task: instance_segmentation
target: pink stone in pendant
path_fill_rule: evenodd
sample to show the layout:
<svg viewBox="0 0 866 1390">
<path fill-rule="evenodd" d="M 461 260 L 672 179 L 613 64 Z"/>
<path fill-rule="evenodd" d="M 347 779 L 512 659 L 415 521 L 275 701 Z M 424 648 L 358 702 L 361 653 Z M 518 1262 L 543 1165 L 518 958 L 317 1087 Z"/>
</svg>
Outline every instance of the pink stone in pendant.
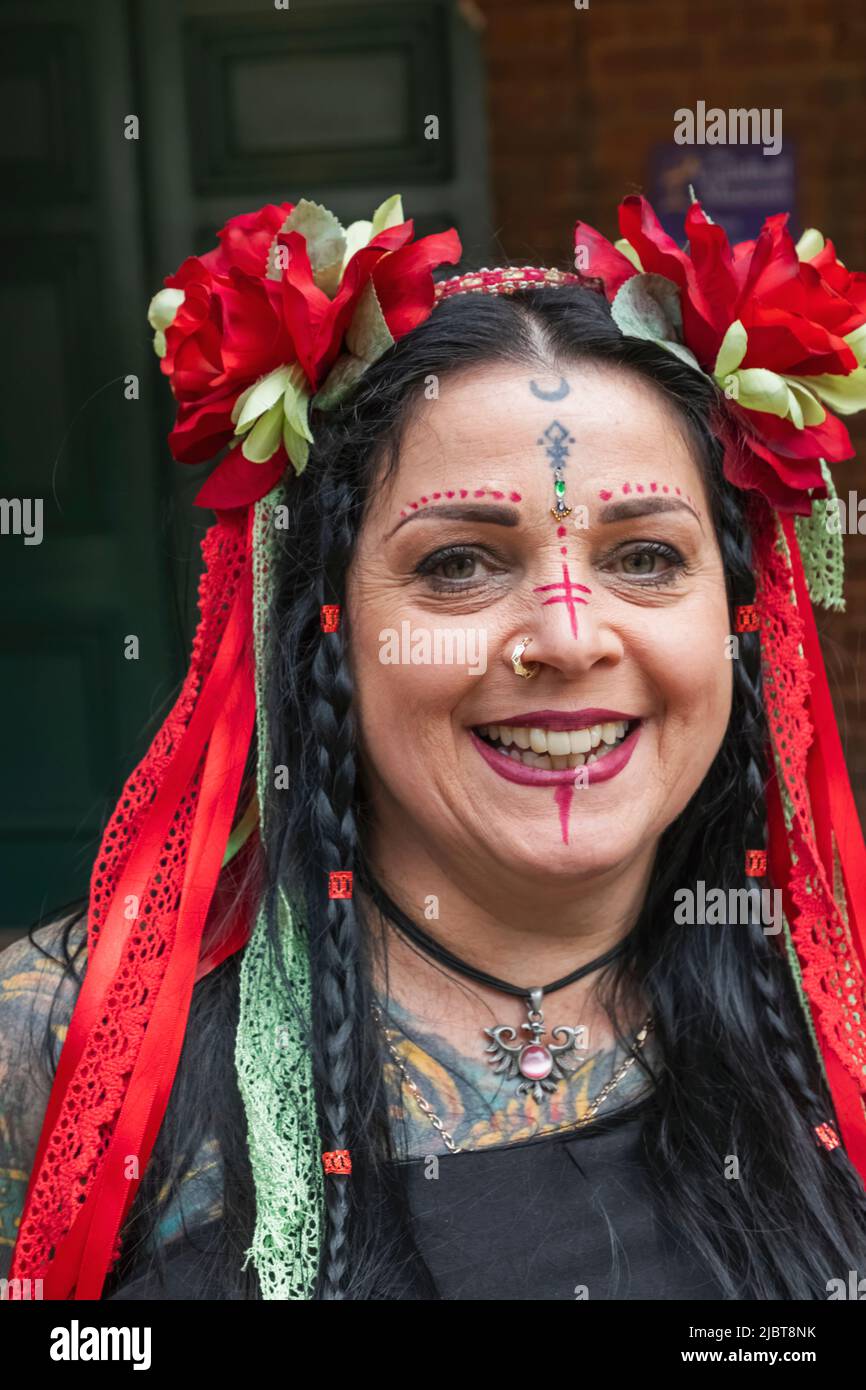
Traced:
<svg viewBox="0 0 866 1390">
<path fill-rule="evenodd" d="M 548 1076 L 552 1070 L 553 1062 L 552 1056 L 547 1048 L 539 1044 L 530 1044 L 523 1049 L 518 1060 L 518 1069 L 523 1076 L 531 1080 L 541 1080 Z"/>
</svg>

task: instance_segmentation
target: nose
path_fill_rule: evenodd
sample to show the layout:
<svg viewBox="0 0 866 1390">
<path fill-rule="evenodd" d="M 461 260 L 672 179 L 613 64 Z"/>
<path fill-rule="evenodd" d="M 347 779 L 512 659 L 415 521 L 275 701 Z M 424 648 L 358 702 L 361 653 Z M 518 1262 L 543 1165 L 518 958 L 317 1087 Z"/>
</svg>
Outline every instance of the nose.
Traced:
<svg viewBox="0 0 866 1390">
<path fill-rule="evenodd" d="M 535 618 L 526 623 L 521 633 L 509 637 L 503 658 L 513 670 L 512 656 L 515 646 L 523 637 L 531 637 L 522 658 L 524 665 L 536 664 L 540 667 L 550 667 L 567 676 L 574 676 L 587 672 L 600 663 L 614 665 L 622 660 L 624 652 L 622 639 L 605 614 L 605 594 L 594 592 L 591 587 L 570 575 L 567 564 L 562 564 L 562 580 L 536 586 L 532 594 L 538 605 Z"/>
</svg>

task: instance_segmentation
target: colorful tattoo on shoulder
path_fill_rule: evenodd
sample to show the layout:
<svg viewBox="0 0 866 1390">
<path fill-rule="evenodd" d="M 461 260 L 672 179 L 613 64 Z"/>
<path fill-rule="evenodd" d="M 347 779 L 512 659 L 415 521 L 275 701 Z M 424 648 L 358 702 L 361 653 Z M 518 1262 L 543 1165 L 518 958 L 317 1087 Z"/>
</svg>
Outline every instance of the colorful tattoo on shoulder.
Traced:
<svg viewBox="0 0 866 1390">
<path fill-rule="evenodd" d="M 479 1027 L 479 1057 L 462 1055 L 449 1040 L 390 999 L 385 1015 L 387 1036 L 419 1092 L 457 1145 L 466 1150 L 494 1147 L 577 1126 L 626 1056 L 622 1048 L 599 1048 L 573 1064 L 568 1077 L 540 1105 L 531 1096 L 517 1095 L 515 1083 L 496 1074 L 484 1057 L 484 1033 Z M 394 1059 L 384 1052 L 383 1066 L 394 1139 L 404 1158 L 447 1153 L 449 1149 L 427 1114 L 423 1112 Z M 630 1101 L 648 1087 L 645 1072 L 635 1063 L 616 1086 L 616 1094 L 601 1105 L 599 1116 Z"/>
</svg>

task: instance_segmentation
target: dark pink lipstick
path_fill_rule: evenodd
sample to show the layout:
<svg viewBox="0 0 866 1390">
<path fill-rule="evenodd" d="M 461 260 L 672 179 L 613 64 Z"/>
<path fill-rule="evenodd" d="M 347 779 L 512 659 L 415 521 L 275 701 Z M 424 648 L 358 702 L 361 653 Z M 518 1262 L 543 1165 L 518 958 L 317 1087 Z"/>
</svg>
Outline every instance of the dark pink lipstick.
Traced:
<svg viewBox="0 0 866 1390">
<path fill-rule="evenodd" d="M 469 733 L 473 743 L 489 766 L 504 779 L 518 784 L 536 786 L 554 786 L 577 783 L 579 776 L 588 786 L 609 780 L 618 774 L 628 763 L 638 742 L 642 724 L 637 722 L 624 739 L 602 758 L 592 764 L 559 770 L 546 770 L 527 766 L 486 742 L 470 729 Z M 628 716 L 615 716 L 622 719 Z"/>
</svg>

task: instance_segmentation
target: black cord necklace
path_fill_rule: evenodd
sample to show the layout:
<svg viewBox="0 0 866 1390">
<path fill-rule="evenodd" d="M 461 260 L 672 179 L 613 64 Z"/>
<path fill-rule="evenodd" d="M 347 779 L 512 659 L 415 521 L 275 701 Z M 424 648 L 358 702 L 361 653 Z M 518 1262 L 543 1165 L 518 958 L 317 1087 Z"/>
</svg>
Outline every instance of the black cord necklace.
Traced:
<svg viewBox="0 0 866 1390">
<path fill-rule="evenodd" d="M 516 1094 L 530 1094 L 540 1103 L 569 1073 L 559 1060 L 568 1053 L 581 1060 L 587 1053 L 577 1045 L 579 1034 L 583 1043 L 584 1029 L 559 1024 L 550 1030 L 551 1039 L 562 1039 L 544 1045 L 540 1040 L 545 1028 L 542 1006 L 544 997 L 600 969 L 621 955 L 626 947 L 627 937 L 601 955 L 567 975 L 545 986 L 529 987 L 513 985 L 464 962 L 412 921 L 379 886 L 367 880 L 363 887 L 381 912 L 400 932 L 428 955 L 470 979 L 524 1000 L 528 1019 L 520 1028 L 531 1036 L 529 1042 L 519 1039 L 517 1030 L 508 1024 L 483 1029 L 491 1041 L 485 1048 L 495 1072 L 505 1072 L 507 1081 L 520 1078 Z"/>
</svg>

